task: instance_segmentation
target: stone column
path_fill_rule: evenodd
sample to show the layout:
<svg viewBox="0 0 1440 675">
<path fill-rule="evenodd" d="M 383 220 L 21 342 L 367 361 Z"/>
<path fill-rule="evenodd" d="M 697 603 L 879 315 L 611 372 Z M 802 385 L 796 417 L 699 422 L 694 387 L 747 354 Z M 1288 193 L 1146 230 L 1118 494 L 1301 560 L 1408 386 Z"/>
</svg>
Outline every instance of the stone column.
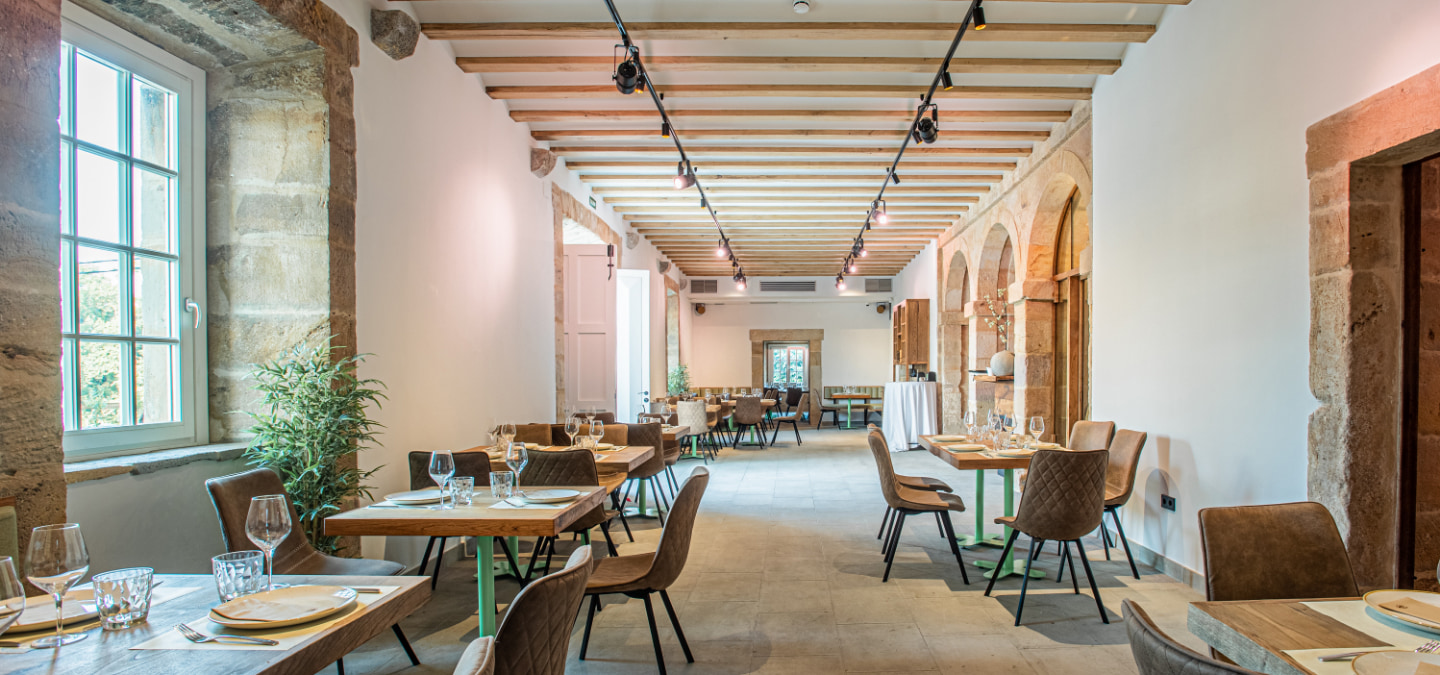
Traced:
<svg viewBox="0 0 1440 675">
<path fill-rule="evenodd" d="M 1057 284 L 1049 280 L 1027 280 L 1013 284 L 1008 295 L 1015 299 L 1010 307 L 1014 321 L 1014 335 L 1011 346 L 1016 355 L 1014 412 L 1017 418 L 1017 431 L 1027 432 L 1029 416 L 1039 415 L 1049 421 L 1054 419 L 1054 321 Z"/>
</svg>

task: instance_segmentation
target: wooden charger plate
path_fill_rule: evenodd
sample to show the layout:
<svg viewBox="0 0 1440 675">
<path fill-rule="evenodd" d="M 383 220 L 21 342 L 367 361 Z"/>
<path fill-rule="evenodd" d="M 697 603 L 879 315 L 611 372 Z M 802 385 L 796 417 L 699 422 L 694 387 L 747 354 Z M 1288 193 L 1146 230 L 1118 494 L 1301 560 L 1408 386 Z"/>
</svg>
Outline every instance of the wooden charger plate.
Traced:
<svg viewBox="0 0 1440 675">
<path fill-rule="evenodd" d="M 275 589 L 241 597 L 211 609 L 208 620 L 226 627 L 251 630 L 287 627 L 317 620 L 347 609 L 355 604 L 358 594 L 354 589 L 340 586 L 301 585 Z"/>
</svg>

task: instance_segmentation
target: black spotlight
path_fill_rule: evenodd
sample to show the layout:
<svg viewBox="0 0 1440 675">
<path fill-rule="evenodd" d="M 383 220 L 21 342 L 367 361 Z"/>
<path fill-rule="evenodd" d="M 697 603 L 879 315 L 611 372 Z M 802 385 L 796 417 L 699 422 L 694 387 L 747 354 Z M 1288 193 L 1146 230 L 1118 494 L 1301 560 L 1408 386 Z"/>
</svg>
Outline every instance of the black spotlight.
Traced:
<svg viewBox="0 0 1440 675">
<path fill-rule="evenodd" d="M 932 144 L 938 140 L 939 131 L 938 122 L 938 107 L 932 107 L 930 117 L 922 117 L 917 125 L 916 134 L 919 140 L 926 144 Z"/>
<path fill-rule="evenodd" d="M 953 89 L 954 85 L 953 81 L 948 71 L 942 71 L 941 78 L 942 88 L 947 91 Z"/>
<path fill-rule="evenodd" d="M 683 162 L 677 163 L 677 174 L 674 178 L 674 186 L 676 190 L 685 189 L 694 186 L 696 182 L 696 178 L 692 170 L 687 170 Z"/>
<path fill-rule="evenodd" d="M 988 26 L 983 8 L 983 7 L 977 4 L 973 18 L 973 28 L 976 30 L 985 30 Z"/>
<path fill-rule="evenodd" d="M 620 93 L 627 95 L 633 94 L 639 86 L 640 82 L 640 72 L 638 67 L 634 60 L 628 58 L 617 66 L 613 78 Z"/>
</svg>

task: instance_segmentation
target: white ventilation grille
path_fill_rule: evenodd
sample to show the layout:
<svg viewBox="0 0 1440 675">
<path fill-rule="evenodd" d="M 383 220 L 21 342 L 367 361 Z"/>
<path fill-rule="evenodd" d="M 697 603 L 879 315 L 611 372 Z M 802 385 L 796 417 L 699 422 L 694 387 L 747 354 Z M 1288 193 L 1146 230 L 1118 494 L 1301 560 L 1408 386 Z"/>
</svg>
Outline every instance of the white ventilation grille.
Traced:
<svg viewBox="0 0 1440 675">
<path fill-rule="evenodd" d="M 760 287 L 761 292 L 816 292 L 816 283 L 813 281 L 762 281 Z"/>
<path fill-rule="evenodd" d="M 718 293 L 718 280 L 714 279 L 692 279 L 690 285 L 690 293 L 694 294 L 713 293 Z"/>
<path fill-rule="evenodd" d="M 865 293 L 887 293 L 892 292 L 892 279 L 888 278 L 866 278 L 865 283 Z"/>
</svg>

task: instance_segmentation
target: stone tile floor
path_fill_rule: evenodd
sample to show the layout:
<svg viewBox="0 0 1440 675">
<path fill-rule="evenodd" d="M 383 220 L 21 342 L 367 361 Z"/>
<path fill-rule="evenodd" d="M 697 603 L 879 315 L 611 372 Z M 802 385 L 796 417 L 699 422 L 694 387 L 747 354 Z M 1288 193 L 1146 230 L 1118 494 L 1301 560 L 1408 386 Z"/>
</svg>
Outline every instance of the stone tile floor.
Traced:
<svg viewBox="0 0 1440 675">
<path fill-rule="evenodd" d="M 863 431 L 804 430 L 804 446 L 784 441 L 769 449 L 726 449 L 710 467 L 713 477 L 703 501 L 687 567 L 670 593 L 697 662 L 687 665 L 671 628 L 659 612 L 667 666 L 672 673 L 1009 673 L 1043 675 L 1136 673 L 1119 614 L 1122 599 L 1138 601 L 1170 634 L 1199 650 L 1204 645 L 1184 630 L 1186 605 L 1203 597 L 1183 584 L 1142 566 L 1140 580 L 1134 580 L 1118 548 L 1106 562 L 1097 538 L 1086 541 L 1110 624 L 1103 624 L 1082 579 L 1082 595 L 1054 582 L 1057 560 L 1052 548 L 1036 563 L 1048 576 L 1030 584 L 1021 628 L 1013 626 L 1020 577 L 1001 580 L 991 598 L 983 597 L 985 581 L 973 561 L 998 558 L 998 548 L 963 550 L 972 583 L 964 585 L 953 557 L 931 520 L 917 519 L 908 524 L 890 581 L 882 584 L 883 564 L 876 535 L 884 507 Z M 450 673 L 465 645 L 476 636 L 474 561 L 449 561 L 432 602 L 402 624 L 425 664 L 412 668 L 388 631 L 346 658 L 347 673 Z M 575 624 L 567 673 L 655 673 L 654 658 L 642 601 L 611 598 L 596 619 L 587 660 L 577 660 L 584 615 Z M 973 501 L 975 472 L 959 473 L 922 450 L 893 455 L 898 472 L 943 478 L 969 503 Z M 619 537 L 621 554 L 653 550 L 660 531 L 658 521 L 632 519 L 636 542 Z M 987 473 L 987 518 L 1000 513 L 1001 487 L 997 473 Z M 973 514 L 957 514 L 955 525 L 961 535 L 974 530 Z M 686 460 L 675 468 L 682 478 L 700 462 Z M 500 581 L 502 598 L 515 593 L 515 583 Z"/>
</svg>

